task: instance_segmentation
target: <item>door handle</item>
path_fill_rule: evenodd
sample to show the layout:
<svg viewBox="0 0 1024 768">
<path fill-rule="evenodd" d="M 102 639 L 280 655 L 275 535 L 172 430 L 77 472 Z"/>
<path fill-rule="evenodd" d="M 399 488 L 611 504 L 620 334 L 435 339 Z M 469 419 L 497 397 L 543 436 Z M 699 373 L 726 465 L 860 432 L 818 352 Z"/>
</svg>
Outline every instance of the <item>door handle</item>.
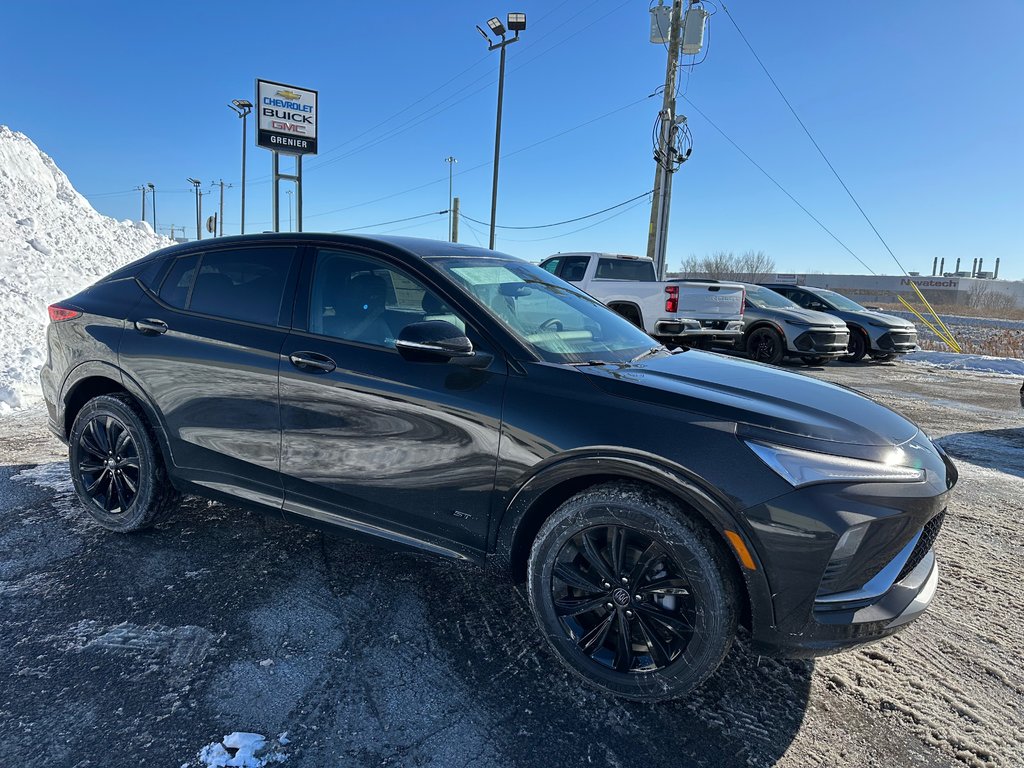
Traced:
<svg viewBox="0 0 1024 768">
<path fill-rule="evenodd" d="M 333 371 L 337 367 L 335 361 L 328 357 L 314 352 L 296 352 L 289 356 L 290 362 L 296 367 L 302 369 L 311 369 L 315 371 L 325 373 Z"/>
<path fill-rule="evenodd" d="M 151 318 L 135 321 L 135 328 L 140 332 L 146 334 L 163 334 L 167 332 L 168 328 L 167 324 L 160 320 Z"/>
</svg>

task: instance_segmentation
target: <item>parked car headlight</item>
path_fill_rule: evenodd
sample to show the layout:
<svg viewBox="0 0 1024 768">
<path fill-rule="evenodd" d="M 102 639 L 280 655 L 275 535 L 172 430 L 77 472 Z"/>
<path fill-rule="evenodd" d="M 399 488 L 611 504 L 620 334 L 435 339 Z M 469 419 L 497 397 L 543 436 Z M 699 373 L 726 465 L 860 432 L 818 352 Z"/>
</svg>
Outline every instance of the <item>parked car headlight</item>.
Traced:
<svg viewBox="0 0 1024 768">
<path fill-rule="evenodd" d="M 749 441 L 745 441 L 752 451 L 769 467 L 795 488 L 821 483 L 838 482 L 919 482 L 925 480 L 925 470 L 906 466 L 900 463 L 906 458 L 902 449 L 894 448 L 885 461 L 877 462 L 809 451 L 772 444 Z"/>
</svg>

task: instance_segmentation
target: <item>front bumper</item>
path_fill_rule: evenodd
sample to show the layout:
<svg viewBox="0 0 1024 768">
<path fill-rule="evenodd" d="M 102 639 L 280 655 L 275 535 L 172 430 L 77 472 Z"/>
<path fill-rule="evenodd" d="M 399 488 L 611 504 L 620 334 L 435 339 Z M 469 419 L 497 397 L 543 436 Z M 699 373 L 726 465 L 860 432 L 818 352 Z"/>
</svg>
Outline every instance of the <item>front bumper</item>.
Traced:
<svg viewBox="0 0 1024 768">
<path fill-rule="evenodd" d="M 841 329 L 826 328 L 822 329 L 811 328 L 795 336 L 792 340 L 791 350 L 803 354 L 826 357 L 838 357 L 846 354 L 849 342 L 849 331 L 845 327 Z"/>
<path fill-rule="evenodd" d="M 891 354 L 904 354 L 912 352 L 916 350 L 918 346 L 917 331 L 890 330 L 884 333 L 873 341 L 873 346 L 879 351 Z"/>
<path fill-rule="evenodd" d="M 938 574 L 934 545 L 945 515 L 949 493 L 957 479 L 956 469 L 945 456 L 919 448 L 927 473 L 924 482 L 896 483 L 824 484 L 800 488 L 746 511 L 771 598 L 770 612 L 755 604 L 755 616 L 772 615 L 773 621 L 754 621 L 752 643 L 758 654 L 810 658 L 885 638 L 909 624 L 928 608 L 937 588 Z M 857 548 L 846 558 L 837 557 L 844 533 L 861 528 L 865 530 Z"/>
</svg>

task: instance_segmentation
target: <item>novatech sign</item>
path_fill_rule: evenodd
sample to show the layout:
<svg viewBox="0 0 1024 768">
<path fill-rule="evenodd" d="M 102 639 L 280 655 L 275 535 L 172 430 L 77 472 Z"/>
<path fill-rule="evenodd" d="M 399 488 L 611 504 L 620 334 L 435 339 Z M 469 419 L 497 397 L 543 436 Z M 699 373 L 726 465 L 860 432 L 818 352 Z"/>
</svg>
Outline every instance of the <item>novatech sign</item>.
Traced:
<svg viewBox="0 0 1024 768">
<path fill-rule="evenodd" d="M 257 80 L 256 109 L 258 113 L 257 130 L 257 145 L 280 153 L 297 155 L 317 153 L 317 91 L 264 80 Z"/>
</svg>

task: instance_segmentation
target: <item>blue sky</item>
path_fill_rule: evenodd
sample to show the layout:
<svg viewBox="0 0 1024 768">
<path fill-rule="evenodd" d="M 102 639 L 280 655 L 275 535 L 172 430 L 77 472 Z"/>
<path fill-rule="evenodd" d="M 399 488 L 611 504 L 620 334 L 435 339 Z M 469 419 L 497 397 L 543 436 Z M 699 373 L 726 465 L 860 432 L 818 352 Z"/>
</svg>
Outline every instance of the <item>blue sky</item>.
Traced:
<svg viewBox="0 0 1024 768">
<path fill-rule="evenodd" d="M 474 25 L 513 9 L 528 13 L 528 28 L 508 52 L 498 223 L 525 227 L 582 216 L 644 193 L 652 187 L 651 131 L 661 98 L 647 98 L 664 80 L 665 49 L 649 42 L 646 0 L 496 4 L 475 2 L 295 5 L 275 3 L 78 3 L 39 1 L 6 7 L 0 64 L 9 84 L 0 121 L 26 133 L 58 163 L 100 212 L 120 218 L 138 218 L 141 200 L 132 187 L 151 180 L 158 188 L 158 226 L 189 225 L 194 237 L 194 201 L 186 177 L 235 183 L 226 195 L 225 233 L 238 231 L 240 124 L 225 102 L 252 97 L 256 76 L 320 90 L 320 157 L 305 159 L 306 230 L 351 229 L 447 208 L 447 155 L 458 157 L 454 185 L 467 215 L 485 222 L 489 215 L 498 53 L 488 53 Z M 842 0 L 772 4 L 735 0 L 728 8 L 816 138 L 907 269 L 930 272 L 932 258 L 1002 260 L 1001 276 L 1024 279 L 1024 99 L 1024 5 L 1018 0 L 995 0 L 978 9 L 948 0 L 873 5 Z M 670 267 L 692 252 L 765 250 L 783 271 L 864 272 L 862 267 L 684 101 L 694 139 L 694 154 L 675 177 L 669 249 Z M 879 274 L 899 272 L 750 55 L 724 11 L 712 16 L 707 59 L 682 73 L 686 96 Z M 537 230 L 499 230 L 497 248 L 532 259 L 567 250 L 645 251 L 649 206 L 644 201 L 577 224 Z M 270 152 L 253 147 L 250 135 L 247 229 L 270 227 Z M 437 215 L 375 229 L 444 239 L 448 219 Z M 486 244 L 486 226 L 464 221 L 461 240 Z M 214 210 L 216 194 L 203 198 L 204 216 Z"/>
</svg>

